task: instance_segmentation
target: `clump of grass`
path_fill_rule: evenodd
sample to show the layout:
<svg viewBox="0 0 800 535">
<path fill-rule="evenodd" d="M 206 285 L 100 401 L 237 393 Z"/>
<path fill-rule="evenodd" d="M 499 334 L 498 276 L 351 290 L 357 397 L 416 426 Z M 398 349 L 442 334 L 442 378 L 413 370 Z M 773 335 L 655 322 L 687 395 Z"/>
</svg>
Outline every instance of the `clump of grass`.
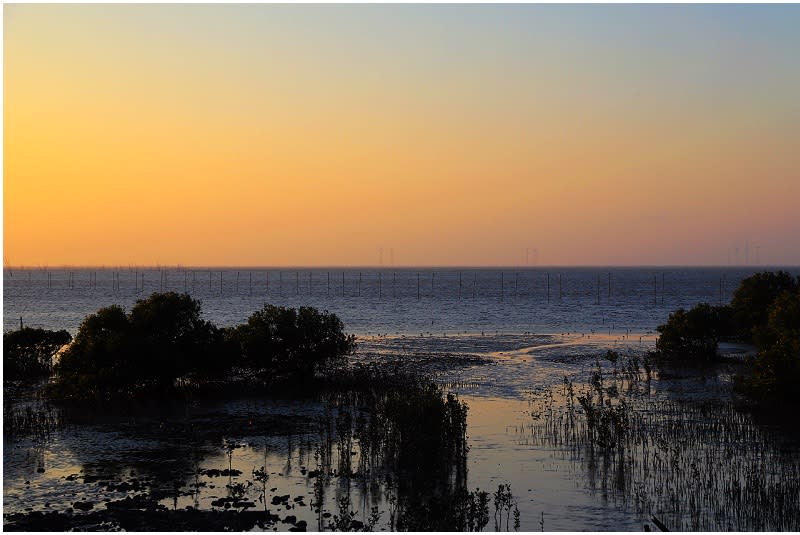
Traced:
<svg viewBox="0 0 800 535">
<path fill-rule="evenodd" d="M 657 514 L 670 529 L 685 531 L 797 531 L 800 527 L 800 455 L 796 444 L 782 449 L 779 436 L 757 424 L 750 413 L 740 410 L 730 401 L 710 400 L 680 400 L 671 395 L 651 395 L 649 373 L 640 362 L 629 358 L 611 363 L 616 371 L 606 371 L 598 362 L 585 385 L 576 388 L 567 377 L 556 396 L 552 389 L 534 396 L 531 401 L 533 422 L 525 431 L 535 444 L 552 448 L 577 472 L 585 477 L 590 488 L 608 497 L 619 507 L 637 512 L 643 520 Z"/>
</svg>

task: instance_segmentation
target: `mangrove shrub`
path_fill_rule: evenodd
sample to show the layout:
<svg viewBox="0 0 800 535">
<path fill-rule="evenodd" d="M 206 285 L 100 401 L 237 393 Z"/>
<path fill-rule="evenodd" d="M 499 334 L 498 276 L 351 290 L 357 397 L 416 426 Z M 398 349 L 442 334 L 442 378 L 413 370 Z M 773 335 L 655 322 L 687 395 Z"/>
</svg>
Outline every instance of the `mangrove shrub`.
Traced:
<svg viewBox="0 0 800 535">
<path fill-rule="evenodd" d="M 3 334 L 3 366 L 4 380 L 20 380 L 40 378 L 51 374 L 53 363 L 53 357 L 60 348 L 71 341 L 71 336 L 66 330 L 54 331 L 24 327 L 18 330 L 8 332 Z"/>
<path fill-rule="evenodd" d="M 731 312 L 729 307 L 723 306 L 713 306 L 706 303 L 702 303 L 693 307 L 688 311 L 681 308 L 670 314 L 667 323 L 656 327 L 660 335 L 656 343 L 656 349 L 665 357 L 672 360 L 694 361 L 699 363 L 712 361 L 716 356 L 717 345 L 721 337 L 726 335 L 730 330 Z"/>
<path fill-rule="evenodd" d="M 313 374 L 319 368 L 329 364 L 352 352 L 355 348 L 355 337 L 344 333 L 343 324 L 337 316 L 326 311 L 321 312 L 312 307 L 288 308 L 266 304 L 262 309 L 253 313 L 245 324 L 238 327 L 237 332 L 241 350 L 241 365 L 256 372 L 277 373 L 306 376 Z"/>
<path fill-rule="evenodd" d="M 734 292 L 731 303 L 734 324 L 738 335 L 748 341 L 754 341 L 758 330 L 767 325 L 770 306 L 781 293 L 797 291 L 800 287 L 800 280 L 783 271 L 776 272 L 762 272 L 743 279 Z"/>
</svg>

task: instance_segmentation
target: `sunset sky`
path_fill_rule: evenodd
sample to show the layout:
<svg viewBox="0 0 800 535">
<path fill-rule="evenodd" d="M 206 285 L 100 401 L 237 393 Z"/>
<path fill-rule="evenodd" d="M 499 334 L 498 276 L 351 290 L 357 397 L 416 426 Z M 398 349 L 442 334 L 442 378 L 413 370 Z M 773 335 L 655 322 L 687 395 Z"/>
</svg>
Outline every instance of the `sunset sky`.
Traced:
<svg viewBox="0 0 800 535">
<path fill-rule="evenodd" d="M 4 6 L 4 256 L 10 265 L 377 265 L 381 258 L 396 265 L 521 265 L 537 248 L 539 265 L 725 264 L 760 254 L 760 264 L 800 264 L 800 6 L 266 5 L 8 5 Z"/>
</svg>

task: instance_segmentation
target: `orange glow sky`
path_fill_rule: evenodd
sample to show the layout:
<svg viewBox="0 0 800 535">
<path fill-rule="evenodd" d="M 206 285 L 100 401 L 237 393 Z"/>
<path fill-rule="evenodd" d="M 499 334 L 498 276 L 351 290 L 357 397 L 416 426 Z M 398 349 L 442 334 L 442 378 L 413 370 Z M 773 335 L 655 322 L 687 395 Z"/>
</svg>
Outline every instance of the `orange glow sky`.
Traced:
<svg viewBox="0 0 800 535">
<path fill-rule="evenodd" d="M 4 255 L 10 265 L 374 265 L 394 259 L 394 265 L 521 265 L 537 248 L 539 264 L 584 265 L 725 264 L 759 248 L 760 264 L 800 264 L 800 10 L 799 6 L 743 6 L 105 5 L 5 5 L 4 10 Z"/>
</svg>

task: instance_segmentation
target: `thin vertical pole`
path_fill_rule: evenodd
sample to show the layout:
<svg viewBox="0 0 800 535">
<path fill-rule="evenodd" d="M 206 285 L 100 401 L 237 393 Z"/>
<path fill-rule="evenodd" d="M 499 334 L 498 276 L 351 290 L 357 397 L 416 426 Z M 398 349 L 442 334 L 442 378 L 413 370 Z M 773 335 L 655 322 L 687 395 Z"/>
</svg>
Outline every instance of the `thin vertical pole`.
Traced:
<svg viewBox="0 0 800 535">
<path fill-rule="evenodd" d="M 559 300 L 563 299 L 562 298 L 562 273 L 559 273 Z"/>
<path fill-rule="evenodd" d="M 144 281 L 145 275 L 146 274 L 142 273 L 141 278 L 141 283 L 140 292 L 143 292 L 144 286 Z"/>
<path fill-rule="evenodd" d="M 654 306 L 658 305 L 657 304 L 657 278 L 655 274 L 653 277 L 653 281 L 654 301 Z"/>
<path fill-rule="evenodd" d="M 547 272 L 546 275 L 546 285 L 547 303 L 551 302 L 550 301 L 550 279 L 549 272 Z"/>
<path fill-rule="evenodd" d="M 396 299 L 396 272 L 393 272 L 393 282 L 392 289 L 393 299 Z"/>
<path fill-rule="evenodd" d="M 597 299 L 596 304 L 599 305 L 600 303 L 600 277 L 598 274 L 597 281 Z"/>
<path fill-rule="evenodd" d="M 664 303 L 664 300 L 665 286 L 664 282 L 665 276 L 663 272 L 662 273 L 662 281 L 661 300 L 661 304 L 663 307 Z"/>
<path fill-rule="evenodd" d="M 238 296 L 239 290 L 239 285 L 240 273 L 241 272 L 237 271 L 237 275 L 235 285 L 235 292 Z"/>
<path fill-rule="evenodd" d="M 378 273 L 379 277 L 379 299 L 383 298 L 382 297 L 382 273 L 380 272 Z"/>
</svg>

